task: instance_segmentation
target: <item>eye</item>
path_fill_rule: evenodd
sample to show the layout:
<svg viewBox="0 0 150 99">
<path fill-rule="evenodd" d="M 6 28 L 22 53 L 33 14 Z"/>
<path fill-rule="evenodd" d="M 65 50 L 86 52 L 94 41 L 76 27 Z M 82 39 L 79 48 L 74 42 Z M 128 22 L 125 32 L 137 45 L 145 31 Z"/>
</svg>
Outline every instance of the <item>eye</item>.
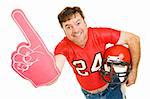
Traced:
<svg viewBox="0 0 150 99">
<path fill-rule="evenodd" d="M 81 23 L 79 22 L 76 24 L 79 25 Z"/>
<path fill-rule="evenodd" d="M 81 23 L 81 21 L 77 21 L 77 23 L 75 24 L 80 25 Z"/>
<path fill-rule="evenodd" d="M 69 30 L 70 28 L 71 30 L 71 26 L 66 26 L 65 28 Z"/>
</svg>

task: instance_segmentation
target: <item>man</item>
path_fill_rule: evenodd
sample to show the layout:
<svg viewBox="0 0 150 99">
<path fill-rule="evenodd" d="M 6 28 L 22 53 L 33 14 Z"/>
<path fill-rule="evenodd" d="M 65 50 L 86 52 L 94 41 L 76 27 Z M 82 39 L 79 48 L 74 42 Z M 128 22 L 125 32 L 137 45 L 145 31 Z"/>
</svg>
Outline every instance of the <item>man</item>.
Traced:
<svg viewBox="0 0 150 99">
<path fill-rule="evenodd" d="M 129 75 L 126 86 L 129 86 L 135 83 L 137 77 L 137 73 L 138 65 L 140 58 L 140 42 L 139 37 L 131 33 L 108 28 L 88 28 L 86 23 L 84 19 L 84 15 L 79 7 L 67 7 L 63 10 L 62 10 L 58 16 L 58 19 L 61 26 L 65 33 L 66 37 L 56 46 L 55 51 L 56 64 L 60 71 L 62 70 L 65 60 L 67 59 L 71 67 L 72 67 L 78 81 L 81 86 L 83 92 L 87 99 L 122 99 L 123 97 L 120 86 L 115 85 L 113 86 L 109 86 L 109 84 L 103 80 L 99 72 L 99 70 L 102 64 L 98 61 L 102 60 L 102 57 L 104 52 L 106 48 L 106 44 L 110 43 L 115 44 L 127 44 L 129 48 L 131 54 L 132 60 L 132 70 Z"/>
</svg>

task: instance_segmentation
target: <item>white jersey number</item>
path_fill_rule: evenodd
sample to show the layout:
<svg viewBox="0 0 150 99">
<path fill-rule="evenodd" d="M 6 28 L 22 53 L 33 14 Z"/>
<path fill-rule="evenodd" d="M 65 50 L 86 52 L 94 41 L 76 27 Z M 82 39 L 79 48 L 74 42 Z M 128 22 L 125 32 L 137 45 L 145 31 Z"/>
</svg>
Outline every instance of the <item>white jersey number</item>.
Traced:
<svg viewBox="0 0 150 99">
<path fill-rule="evenodd" d="M 101 53 L 97 53 L 94 58 L 92 65 L 90 69 L 92 71 L 88 72 L 90 71 L 86 71 L 87 68 L 86 61 L 82 60 L 77 60 L 73 61 L 73 65 L 75 66 L 77 71 L 79 75 L 86 76 L 88 76 L 90 72 L 92 72 L 90 73 L 95 72 L 99 70 L 101 66 L 102 62 L 102 58 Z M 81 67 L 78 66 L 79 64 L 80 66 Z"/>
</svg>

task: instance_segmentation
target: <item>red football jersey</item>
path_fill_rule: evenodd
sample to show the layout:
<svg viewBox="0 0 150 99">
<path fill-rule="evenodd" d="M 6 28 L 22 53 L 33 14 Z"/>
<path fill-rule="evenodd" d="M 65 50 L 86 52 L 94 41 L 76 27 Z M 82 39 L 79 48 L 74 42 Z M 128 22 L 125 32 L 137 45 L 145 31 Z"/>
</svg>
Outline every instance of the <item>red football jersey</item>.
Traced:
<svg viewBox="0 0 150 99">
<path fill-rule="evenodd" d="M 91 90 L 95 90 L 104 86 L 106 83 L 102 78 L 98 70 L 99 70 L 102 64 L 102 56 L 105 50 L 106 44 L 109 43 L 116 44 L 120 36 L 120 31 L 108 28 L 88 28 L 88 39 L 84 48 L 82 48 L 77 45 L 71 41 L 66 37 L 56 46 L 55 51 L 55 55 L 59 54 L 63 54 L 67 59 L 69 63 L 73 69 L 74 72 L 78 81 L 83 89 L 91 91 Z"/>
</svg>

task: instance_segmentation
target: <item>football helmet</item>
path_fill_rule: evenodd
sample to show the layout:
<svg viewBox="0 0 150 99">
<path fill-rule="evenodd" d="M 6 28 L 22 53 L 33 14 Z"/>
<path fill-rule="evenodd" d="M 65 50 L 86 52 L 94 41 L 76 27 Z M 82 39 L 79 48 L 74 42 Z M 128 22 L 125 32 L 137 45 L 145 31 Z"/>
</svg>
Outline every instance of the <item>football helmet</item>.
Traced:
<svg viewBox="0 0 150 99">
<path fill-rule="evenodd" d="M 102 64 L 100 72 L 102 75 L 103 80 L 109 83 L 114 83 L 118 84 L 122 83 L 126 81 L 131 70 L 131 57 L 130 52 L 128 48 L 122 45 L 115 45 L 106 49 L 103 55 L 103 66 Z"/>
</svg>

